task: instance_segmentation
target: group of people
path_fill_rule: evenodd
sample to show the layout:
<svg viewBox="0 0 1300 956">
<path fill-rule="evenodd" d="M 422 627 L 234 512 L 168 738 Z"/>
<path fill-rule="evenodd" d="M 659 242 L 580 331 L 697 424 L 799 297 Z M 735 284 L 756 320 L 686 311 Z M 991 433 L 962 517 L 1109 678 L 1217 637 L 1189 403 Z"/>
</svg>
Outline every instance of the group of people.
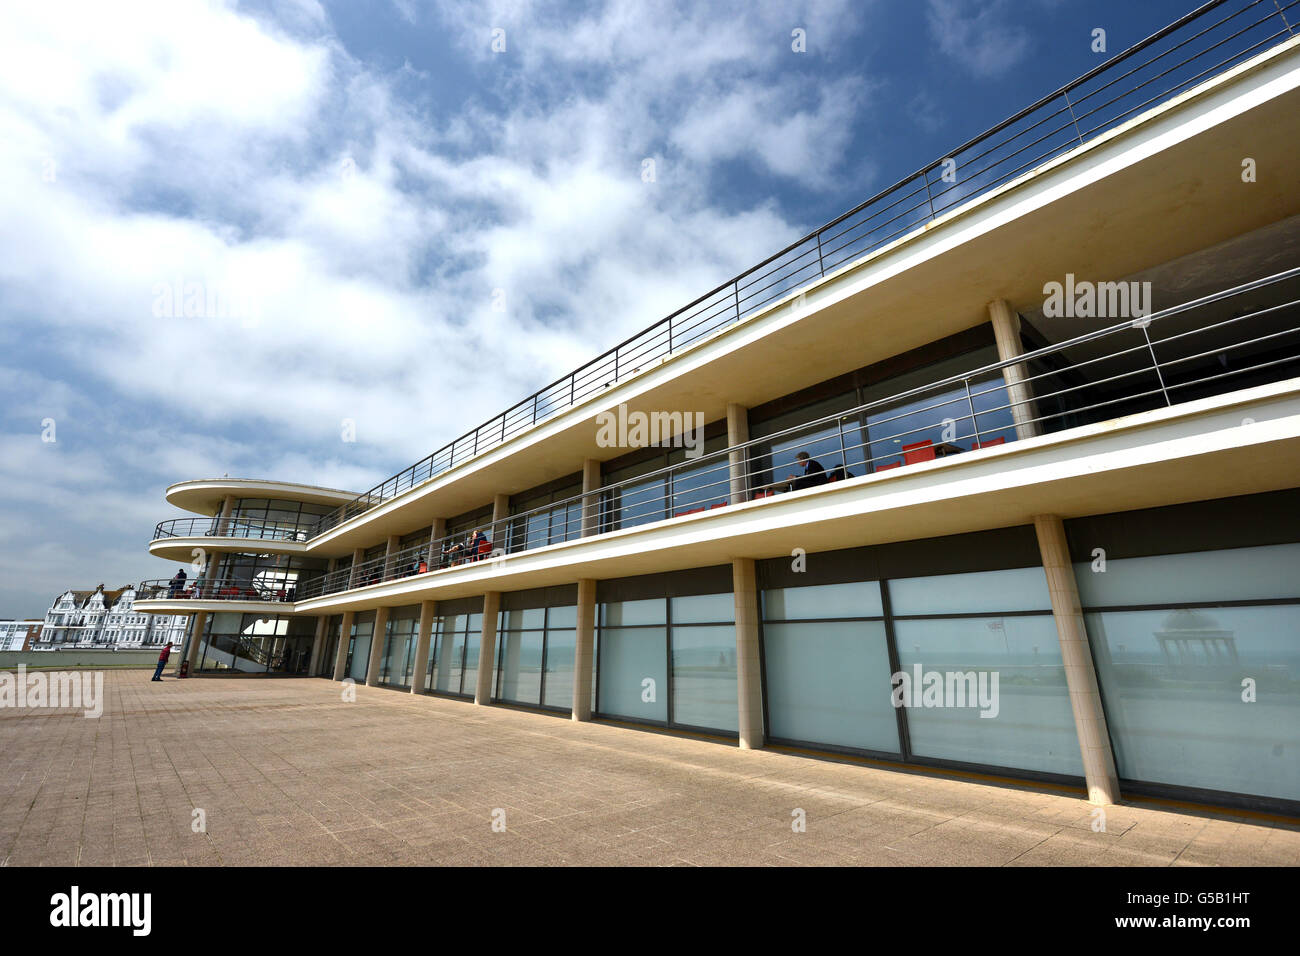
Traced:
<svg viewBox="0 0 1300 956">
<path fill-rule="evenodd" d="M 442 562 L 441 567 L 449 567 L 464 563 L 482 560 L 488 557 L 492 549 L 492 544 L 482 529 L 478 529 L 462 542 L 453 542 L 443 547 L 441 554 Z"/>
</svg>

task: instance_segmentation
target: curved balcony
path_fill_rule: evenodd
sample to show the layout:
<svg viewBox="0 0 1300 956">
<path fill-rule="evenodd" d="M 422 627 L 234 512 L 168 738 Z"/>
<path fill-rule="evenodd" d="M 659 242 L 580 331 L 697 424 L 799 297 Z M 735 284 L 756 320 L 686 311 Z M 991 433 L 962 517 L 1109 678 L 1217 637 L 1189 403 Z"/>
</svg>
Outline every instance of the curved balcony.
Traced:
<svg viewBox="0 0 1300 956">
<path fill-rule="evenodd" d="M 589 492 L 317 577 L 297 588 L 297 601 L 505 557 L 586 536 L 705 513 L 737 503 L 750 502 L 959 455 L 986 454 L 992 448 L 1050 432 L 1057 432 L 1300 375 L 1300 267 L 1267 277 L 916 388 Z M 812 467 L 802 473 L 798 455 L 811 459 Z"/>
<path fill-rule="evenodd" d="M 209 602 L 270 604 L 291 604 L 296 598 L 296 582 L 279 579 L 252 580 L 248 579 L 222 579 L 207 581 L 200 576 L 180 582 L 175 579 L 155 579 L 143 581 L 138 585 L 136 602 L 164 602 L 168 605 L 205 605 Z"/>
<path fill-rule="evenodd" d="M 212 537 L 255 539 L 265 541 L 306 542 L 313 523 L 299 523 L 245 518 L 233 514 L 228 516 L 185 518 L 166 520 L 156 525 L 153 539 Z"/>
</svg>

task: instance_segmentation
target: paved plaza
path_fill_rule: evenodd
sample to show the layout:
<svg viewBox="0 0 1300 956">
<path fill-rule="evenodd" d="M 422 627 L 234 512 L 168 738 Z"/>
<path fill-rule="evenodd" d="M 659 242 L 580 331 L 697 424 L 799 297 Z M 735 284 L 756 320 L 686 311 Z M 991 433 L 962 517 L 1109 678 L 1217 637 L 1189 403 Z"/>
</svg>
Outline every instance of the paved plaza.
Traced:
<svg viewBox="0 0 1300 956">
<path fill-rule="evenodd" d="M 104 716 L 88 720 L 78 712 L 0 708 L 0 865 L 887 865 L 1295 865 L 1300 863 L 1300 825 L 1247 815 L 1139 803 L 1107 808 L 1104 833 L 1094 831 L 1093 809 L 1075 792 L 738 748 L 716 742 L 360 686 L 354 702 L 344 701 L 339 685 L 320 679 L 204 678 L 153 684 L 147 671 L 106 672 Z"/>
</svg>

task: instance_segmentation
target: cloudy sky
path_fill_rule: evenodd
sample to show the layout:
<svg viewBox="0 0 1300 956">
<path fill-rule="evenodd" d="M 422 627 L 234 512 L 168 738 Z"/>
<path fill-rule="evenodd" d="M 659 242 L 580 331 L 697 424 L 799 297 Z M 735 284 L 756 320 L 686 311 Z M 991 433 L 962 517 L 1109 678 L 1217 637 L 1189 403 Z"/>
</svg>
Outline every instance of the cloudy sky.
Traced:
<svg viewBox="0 0 1300 956">
<path fill-rule="evenodd" d="M 1113 54 L 1190 9 L 1193 0 L 831 0 L 812 2 L 530 4 L 503 0 L 269 0 L 45 1 L 0 7 L 0 618 L 39 616 L 61 589 L 169 576 L 174 568 L 146 554 L 154 523 L 179 514 L 162 500 L 168 483 L 201 476 L 264 477 L 364 490 L 603 350 L 1098 63 L 1090 31 L 1103 26 Z M 203 290 L 203 311 L 185 310 L 194 289 Z M 806 51 L 794 51 L 793 30 L 804 30 Z M 355 442 L 344 441 L 343 420 L 355 422 Z"/>
</svg>

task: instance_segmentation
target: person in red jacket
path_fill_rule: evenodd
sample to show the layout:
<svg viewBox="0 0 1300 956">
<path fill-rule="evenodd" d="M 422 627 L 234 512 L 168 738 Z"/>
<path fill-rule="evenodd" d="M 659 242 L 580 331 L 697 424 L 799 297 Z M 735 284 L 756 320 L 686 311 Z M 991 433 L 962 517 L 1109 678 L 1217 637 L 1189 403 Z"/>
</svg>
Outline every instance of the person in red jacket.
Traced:
<svg viewBox="0 0 1300 956">
<path fill-rule="evenodd" d="M 158 661 L 156 670 L 152 680 L 155 681 L 161 681 L 161 674 L 168 661 L 171 651 L 172 644 L 169 641 L 162 649 Z"/>
</svg>

